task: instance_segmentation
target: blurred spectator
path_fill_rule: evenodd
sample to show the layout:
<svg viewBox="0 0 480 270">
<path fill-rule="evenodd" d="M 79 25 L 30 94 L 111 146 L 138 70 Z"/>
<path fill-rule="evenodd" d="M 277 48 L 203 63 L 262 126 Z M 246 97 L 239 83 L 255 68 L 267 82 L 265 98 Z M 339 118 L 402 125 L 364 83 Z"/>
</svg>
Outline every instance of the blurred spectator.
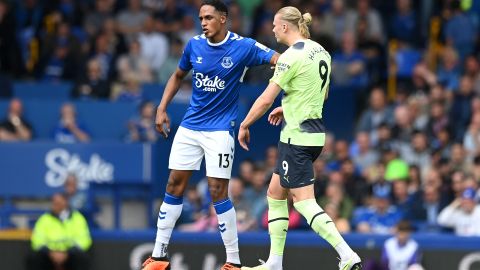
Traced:
<svg viewBox="0 0 480 270">
<path fill-rule="evenodd" d="M 173 34 L 181 30 L 181 21 L 184 15 L 184 11 L 181 7 L 177 0 L 164 0 L 162 6 L 159 11 L 154 14 L 156 31 L 169 35 Z"/>
<path fill-rule="evenodd" d="M 405 144 L 410 142 L 414 129 L 413 122 L 412 113 L 406 105 L 399 105 L 394 109 L 395 124 L 392 129 L 393 140 L 394 139 L 401 143 Z"/>
<path fill-rule="evenodd" d="M 27 270 L 44 270 L 58 269 L 89 270 L 89 259 L 88 250 L 90 249 L 92 242 L 86 220 L 79 212 L 70 208 L 66 196 L 58 193 L 52 196 L 52 207 L 51 212 L 43 214 L 36 223 L 32 234 L 31 243 L 33 251 L 27 259 Z"/>
<path fill-rule="evenodd" d="M 410 237 L 413 229 L 408 221 L 400 221 L 396 227 L 395 236 L 390 238 L 385 241 L 384 246 L 382 252 L 381 258 L 383 269 L 388 270 L 408 270 L 410 266 L 414 265 L 419 264 L 421 260 L 421 256 L 418 243 Z"/>
<path fill-rule="evenodd" d="M 460 63 L 458 54 L 453 47 L 447 47 L 443 49 L 441 56 L 441 64 L 437 71 L 438 82 L 444 86 L 447 91 L 456 91 L 459 85 L 460 67 Z"/>
<path fill-rule="evenodd" d="M 451 6 L 450 7 L 451 16 L 449 17 L 444 25 L 445 37 L 447 44 L 453 46 L 460 56 L 460 59 L 463 61 L 467 55 L 473 52 L 475 40 L 477 36 L 476 30 L 477 31 L 476 27 L 470 18 L 461 10 L 460 5 L 460 1 L 450 1 Z"/>
<path fill-rule="evenodd" d="M 467 153 L 469 161 L 470 160 L 472 160 L 474 156 L 475 156 L 480 153 L 480 112 L 477 112 L 472 115 L 472 118 L 469 126 L 468 129 L 465 134 L 463 141 L 463 145 Z"/>
<path fill-rule="evenodd" d="M 344 218 L 340 215 L 340 213 L 338 205 L 332 202 L 330 202 L 323 206 L 324 212 L 331 218 L 335 225 L 337 229 L 341 234 L 346 233 L 350 233 L 351 229 L 348 219 Z"/>
<path fill-rule="evenodd" d="M 379 156 L 377 152 L 370 148 L 370 142 L 369 133 L 365 132 L 358 132 L 356 136 L 356 144 L 358 148 L 358 152 L 354 155 L 352 157 L 356 167 L 358 167 L 361 172 L 375 164 L 379 161 Z"/>
<path fill-rule="evenodd" d="M 360 131 L 364 131 L 368 132 L 372 135 L 374 139 L 377 137 L 375 130 L 377 128 L 383 123 L 387 123 L 389 126 L 393 124 L 393 113 L 392 109 L 388 106 L 385 94 L 382 88 L 373 88 L 370 94 L 369 106 L 361 115 L 358 123 L 357 130 Z"/>
<path fill-rule="evenodd" d="M 178 224 L 189 224 L 193 223 L 202 217 L 204 210 L 202 200 L 195 186 L 193 185 L 188 185 L 185 194 L 185 198 L 183 202 L 183 206 L 181 215 L 178 221 L 177 220 Z"/>
<path fill-rule="evenodd" d="M 9 108 L 5 119 L 0 121 L 0 141 L 28 141 L 32 139 L 32 127 L 28 121 L 23 117 L 23 106 L 20 100 L 15 98 L 10 101 Z"/>
<path fill-rule="evenodd" d="M 245 198 L 244 193 L 244 183 L 238 178 L 232 178 L 229 183 L 229 196 L 235 205 L 235 209 L 237 218 L 237 228 L 239 232 L 241 232 L 256 229 L 257 227 L 257 222 L 253 216 L 252 218 L 251 211 L 251 202 Z"/>
<path fill-rule="evenodd" d="M 332 79 L 334 84 L 340 86 L 358 88 L 362 88 L 366 86 L 368 77 L 366 70 L 365 59 L 363 55 L 357 50 L 355 37 L 352 32 L 345 32 L 342 37 L 341 50 L 332 55 Z"/>
<path fill-rule="evenodd" d="M 101 33 L 95 38 L 94 51 L 91 59 L 95 59 L 98 63 L 100 70 L 100 79 L 108 81 L 112 78 L 113 72 L 112 67 L 115 62 L 115 51 L 110 49 L 111 42 L 110 38 L 105 33 Z M 108 22 L 107 20 L 104 22 Z"/>
<path fill-rule="evenodd" d="M 110 93 L 110 86 L 107 80 L 101 78 L 101 68 L 99 62 L 95 59 L 90 59 L 87 64 L 87 71 L 85 76 L 76 85 L 73 93 L 74 97 L 85 100 L 96 99 L 100 98 L 105 99 L 109 97 Z"/>
<path fill-rule="evenodd" d="M 337 46 L 341 44 L 342 37 L 343 37 L 345 32 L 349 31 L 348 27 L 354 24 L 354 13 L 345 6 L 345 0 L 333 0 L 332 3 L 331 11 L 325 13 L 320 24 L 321 32 L 327 35 L 332 38 Z"/>
<path fill-rule="evenodd" d="M 147 60 L 151 70 L 155 73 L 160 69 L 167 58 L 169 51 L 169 46 L 167 37 L 163 34 L 155 31 L 155 21 L 153 17 L 149 16 L 145 21 L 143 28 L 143 30 L 139 35 L 139 40 L 142 58 Z"/>
<path fill-rule="evenodd" d="M 462 145 L 458 143 L 452 145 L 450 157 L 450 165 L 453 171 L 454 170 L 460 170 L 458 171 L 468 172 L 470 169 L 471 165 L 467 159 L 466 151 Z"/>
<path fill-rule="evenodd" d="M 317 199 L 317 203 L 322 207 L 325 208 L 325 206 L 331 203 L 335 206 L 337 213 L 338 217 L 348 220 L 350 219 L 353 212 L 354 204 L 351 198 L 346 195 L 344 189 L 339 183 L 331 182 L 326 187 L 325 195 Z"/>
<path fill-rule="evenodd" d="M 258 167 L 254 169 L 252 179 L 251 186 L 247 187 L 244 193 L 244 198 L 251 203 L 251 214 L 254 219 L 260 222 L 262 217 L 263 213 L 267 207 L 267 203 L 265 195 L 267 190 L 266 182 L 267 178 L 266 172 L 264 168 Z"/>
<path fill-rule="evenodd" d="M 64 184 L 64 189 L 65 195 L 68 201 L 68 205 L 74 210 L 76 210 L 80 211 L 84 210 L 87 200 L 87 195 L 85 191 L 81 190 L 79 190 L 78 180 L 76 175 L 72 173 L 68 174 Z"/>
<path fill-rule="evenodd" d="M 357 22 L 355 31 L 358 49 L 361 53 L 366 59 L 367 69 L 367 73 L 369 77 L 370 84 L 376 84 L 380 82 L 383 78 L 385 76 L 386 64 L 384 60 L 385 56 L 385 49 L 382 43 L 378 40 L 368 35 L 368 31 L 369 27 L 367 18 L 361 17 Z"/>
<path fill-rule="evenodd" d="M 413 199 L 418 195 L 414 193 L 410 194 L 408 190 L 408 181 L 406 180 L 394 180 L 392 183 L 393 202 L 396 207 L 402 212 L 402 216 L 405 217 L 407 216 L 410 209 L 410 203 L 411 205 Z"/>
<path fill-rule="evenodd" d="M 342 177 L 344 182 L 342 183 L 345 188 L 345 190 L 349 197 L 353 199 L 355 203 L 360 204 L 364 203 L 365 198 L 368 190 L 368 186 L 365 182 L 365 180 L 357 171 L 351 159 L 345 159 L 341 164 L 340 173 L 341 171 Z"/>
<path fill-rule="evenodd" d="M 75 106 L 71 103 L 66 103 L 61 106 L 60 112 L 60 118 L 59 122 L 57 126 L 54 130 L 53 135 L 56 142 L 64 143 L 90 142 L 90 137 L 83 124 L 79 123 L 78 124 Z"/>
<path fill-rule="evenodd" d="M 477 95 L 480 94 L 480 66 L 479 59 L 473 55 L 469 55 L 466 59 L 465 61 L 464 68 L 465 74 L 471 78 L 473 82 L 474 90 Z"/>
<path fill-rule="evenodd" d="M 182 231 L 195 232 L 214 232 L 218 231 L 218 221 L 216 213 L 212 203 L 210 205 L 206 213 L 202 213 L 194 222 L 190 223 L 183 224 L 178 227 L 178 230 Z"/>
<path fill-rule="evenodd" d="M 440 192 L 439 188 L 432 184 L 426 183 L 423 188 L 419 196 L 415 196 L 410 205 L 406 218 L 415 224 L 416 224 L 419 231 L 434 232 L 440 232 L 441 229 L 437 221 L 440 211 L 448 205 L 448 201 L 446 196 Z"/>
<path fill-rule="evenodd" d="M 118 79 L 121 81 L 126 81 L 129 74 L 133 74 L 141 83 L 152 82 L 153 80 L 152 72 L 148 64 L 148 60 L 142 57 L 140 53 L 141 52 L 140 43 L 136 40 L 132 40 L 129 45 L 129 50 L 128 54 L 121 55 L 117 61 L 116 65 L 118 73 Z"/>
<path fill-rule="evenodd" d="M 128 42 L 132 42 L 136 37 L 137 33 L 141 31 L 144 24 L 148 16 L 148 13 L 142 9 L 141 0 L 128 0 L 128 8 L 120 12 L 116 17 L 116 22 L 118 31 L 125 36 Z"/>
<path fill-rule="evenodd" d="M 194 18 L 196 17 L 188 16 L 183 16 L 182 20 L 181 21 L 181 28 L 179 32 L 171 35 L 170 40 L 171 40 L 177 36 L 180 38 L 183 44 L 187 44 L 190 39 L 194 36 L 200 34 L 200 31 L 196 28 Z M 235 22 L 233 18 L 231 13 L 232 11 L 231 7 L 229 7 L 229 21 L 232 25 Z M 240 34 L 242 32 L 237 32 L 236 29 L 232 29 L 230 26 L 230 31 L 233 32 Z"/>
<path fill-rule="evenodd" d="M 140 82 L 137 77 L 133 74 L 129 74 L 123 84 L 121 89 L 116 98 L 117 101 L 126 102 L 132 102 L 134 103 L 139 104 L 144 100 L 143 91 Z"/>
<path fill-rule="evenodd" d="M 463 191 L 461 198 L 456 199 L 448 206 L 442 210 L 438 218 L 438 222 L 440 225 L 453 228 L 455 230 L 455 234 L 461 236 L 480 236 L 480 226 L 477 225 L 480 223 L 480 205 L 476 205 L 475 199 L 476 193 L 475 189 L 468 188 Z"/>
<path fill-rule="evenodd" d="M 416 13 L 412 8 L 412 4 L 411 0 L 396 0 L 396 12 L 390 20 L 390 32 L 391 38 L 395 38 L 399 40 L 407 43 L 411 46 L 414 46 L 418 44 L 420 32 L 418 29 L 417 17 Z"/>
<path fill-rule="evenodd" d="M 449 128 L 449 120 L 446 111 L 444 103 L 440 101 L 433 101 L 430 105 L 429 119 L 426 130 L 429 141 L 433 142 L 435 144 L 439 143 L 434 140 L 437 139 L 441 131 Z"/>
<path fill-rule="evenodd" d="M 360 207 L 355 210 L 352 222 L 355 227 L 357 232 L 362 233 L 369 233 L 388 234 L 394 232 L 395 225 L 402 219 L 402 214 L 395 206 L 390 205 L 390 193 L 383 189 L 375 189 L 373 195 L 371 207 Z"/>
<path fill-rule="evenodd" d="M 355 27 L 360 18 L 366 18 L 368 27 L 367 32 L 368 37 L 372 40 L 383 41 L 384 34 L 383 31 L 383 24 L 381 18 L 379 14 L 376 10 L 372 9 L 370 5 L 370 0 L 359 0 L 355 2 L 357 3 L 357 7 L 354 11 L 353 15 L 353 19 L 348 27 L 350 33 L 355 31 Z"/>
<path fill-rule="evenodd" d="M 83 27 L 87 33 L 90 37 L 94 37 L 99 34 L 103 25 L 105 20 L 112 18 L 113 14 L 113 10 L 114 0 L 95 0 L 95 9 L 92 11 L 87 13 L 86 17 L 84 19 L 84 25 Z"/>
<path fill-rule="evenodd" d="M 424 133 L 420 131 L 416 131 L 411 138 L 411 144 L 403 144 L 401 147 L 400 152 L 402 159 L 406 161 L 409 165 L 417 165 L 422 172 L 428 169 L 431 163 L 431 159 L 430 152 L 428 145 L 427 137 Z"/>
<path fill-rule="evenodd" d="M 153 103 L 149 101 L 142 103 L 139 107 L 139 116 L 129 121 L 128 126 L 129 133 L 128 136 L 127 141 L 132 142 L 155 142 L 158 137 L 157 133 L 155 129 L 155 107 Z"/>
<path fill-rule="evenodd" d="M 333 148 L 334 157 L 328 162 L 327 167 L 329 171 L 336 171 L 340 170 L 342 162 L 348 159 L 349 157 L 349 148 L 348 143 L 344 140 L 339 140 L 334 143 L 334 150 Z"/>
<path fill-rule="evenodd" d="M 178 66 L 178 64 L 182 55 L 183 51 L 184 44 L 181 39 L 175 37 L 171 39 L 170 46 L 170 52 L 164 63 L 163 63 L 161 67 L 158 71 L 156 75 L 156 80 L 161 84 L 166 84 L 171 76 Z"/>
<path fill-rule="evenodd" d="M 254 169 L 254 165 L 253 161 L 249 159 L 242 160 L 239 166 L 239 174 L 238 176 L 242 181 L 246 187 L 250 186 L 252 182 Z"/>
</svg>

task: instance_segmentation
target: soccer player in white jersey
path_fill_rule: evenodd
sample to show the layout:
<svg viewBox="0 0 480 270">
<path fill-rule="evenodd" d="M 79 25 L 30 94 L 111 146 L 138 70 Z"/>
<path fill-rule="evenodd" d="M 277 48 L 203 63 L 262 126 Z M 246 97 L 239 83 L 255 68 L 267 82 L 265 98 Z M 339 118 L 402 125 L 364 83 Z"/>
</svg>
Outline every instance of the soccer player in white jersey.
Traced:
<svg viewBox="0 0 480 270">
<path fill-rule="evenodd" d="M 358 270 L 362 268 L 360 258 L 348 245 L 338 231 L 331 219 L 315 201 L 313 186 L 314 182 L 313 163 L 319 156 L 325 143 L 325 130 L 322 119 L 322 113 L 324 102 L 328 94 L 331 66 L 331 58 L 328 52 L 319 44 L 309 39 L 310 35 L 308 27 L 312 20 L 310 13 L 302 14 L 296 7 L 284 7 L 276 13 L 273 23 L 273 31 L 278 42 L 290 47 L 279 57 L 274 74 L 265 90 L 255 102 L 248 114 L 240 126 L 238 137 L 241 146 L 248 150 L 247 144 L 250 139 L 249 127 L 269 109 L 282 88 L 285 93 L 282 100 L 282 106 L 274 110 L 269 116 L 270 123 L 277 124 L 284 119 L 284 125 L 281 132 L 278 147 L 279 153 L 276 170 L 272 177 L 267 193 L 268 206 L 269 232 L 271 241 L 270 256 L 266 263 L 253 269 L 274 270 L 282 270 L 283 253 L 288 226 L 288 218 L 287 193 L 291 194 L 294 202 L 294 206 L 306 219 L 313 230 L 333 246 L 340 256 L 339 269 L 344 270 Z"/>
<path fill-rule="evenodd" d="M 239 88 L 248 67 L 270 63 L 274 65 L 279 57 L 277 53 L 252 39 L 242 37 L 227 30 L 228 9 L 222 1 L 210 0 L 202 3 L 199 13 L 199 17 L 204 35 L 195 36 L 187 43 L 178 67 L 168 81 L 161 102 L 157 109 L 156 122 L 157 130 L 166 138 L 170 129 L 170 121 L 166 111 L 168 105 L 177 92 L 183 79 L 191 69 L 193 91 L 190 104 L 173 141 L 169 162 L 170 173 L 164 200 L 159 211 L 155 246 L 151 257 L 143 263 L 144 270 L 161 270 L 170 268 L 167 249 L 173 228 L 182 210 L 183 194 L 193 170 L 199 170 L 203 156 L 205 160 L 209 189 L 219 222 L 218 226 L 226 249 L 226 263 L 221 269 L 235 270 L 241 267 L 239 253 L 235 211 L 228 197 L 228 187 L 234 155 L 234 141 L 233 132 L 236 122 L 238 107 Z"/>
</svg>

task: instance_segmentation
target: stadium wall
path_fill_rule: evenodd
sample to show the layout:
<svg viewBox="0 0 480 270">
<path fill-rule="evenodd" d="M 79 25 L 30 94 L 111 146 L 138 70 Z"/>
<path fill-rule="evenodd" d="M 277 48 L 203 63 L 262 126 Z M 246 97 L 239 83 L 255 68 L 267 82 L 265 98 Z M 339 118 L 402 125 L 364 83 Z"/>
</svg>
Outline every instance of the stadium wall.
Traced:
<svg viewBox="0 0 480 270">
<path fill-rule="evenodd" d="M 143 259 L 150 254 L 153 247 L 154 231 L 130 232 L 122 232 L 111 231 L 107 232 L 94 232 L 94 246 L 92 252 L 93 270 L 109 269 L 124 270 L 138 270 Z M 447 235 L 424 235 L 413 235 L 419 243 L 423 253 L 423 264 L 425 269 L 446 270 L 480 270 L 480 238 L 464 238 Z M 219 269 L 225 258 L 223 245 L 219 233 L 178 233 L 173 234 L 171 249 L 172 270 L 210 270 Z M 334 252 L 326 243 L 310 232 L 291 232 L 288 236 L 284 264 L 284 269 L 336 269 L 338 261 Z M 269 251 L 268 233 L 264 232 L 258 233 L 245 233 L 240 235 L 240 244 L 242 260 L 245 265 L 253 265 L 258 264 L 258 258 L 266 259 Z M 0 260 L 2 264 L 2 269 L 24 270 L 24 261 L 29 249 L 29 242 L 25 240 L 2 240 L 0 244 Z M 359 253 L 364 259 L 379 259 L 383 243 L 388 236 L 349 234 L 346 239 Z"/>
</svg>

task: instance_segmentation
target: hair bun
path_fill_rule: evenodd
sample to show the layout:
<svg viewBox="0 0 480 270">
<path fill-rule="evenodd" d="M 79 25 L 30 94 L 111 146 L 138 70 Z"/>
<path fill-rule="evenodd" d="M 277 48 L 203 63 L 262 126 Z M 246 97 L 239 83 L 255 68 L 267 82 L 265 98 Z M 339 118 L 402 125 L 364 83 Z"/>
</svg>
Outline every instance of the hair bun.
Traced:
<svg viewBox="0 0 480 270">
<path fill-rule="evenodd" d="M 310 13 L 307 12 L 302 15 L 303 23 L 307 24 L 305 25 L 310 25 L 312 22 L 312 17 Z"/>
</svg>

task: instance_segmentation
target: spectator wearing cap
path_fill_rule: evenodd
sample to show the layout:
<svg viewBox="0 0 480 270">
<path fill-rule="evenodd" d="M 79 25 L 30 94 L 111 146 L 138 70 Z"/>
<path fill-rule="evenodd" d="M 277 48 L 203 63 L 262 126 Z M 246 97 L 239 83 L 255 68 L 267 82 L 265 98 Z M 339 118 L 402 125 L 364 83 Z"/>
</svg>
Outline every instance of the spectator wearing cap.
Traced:
<svg viewBox="0 0 480 270">
<path fill-rule="evenodd" d="M 410 237 L 413 230 L 411 224 L 407 221 L 400 221 L 396 227 L 396 231 L 394 236 L 386 240 L 383 247 L 381 259 L 382 265 L 382 269 L 387 270 L 408 270 L 410 266 L 420 263 L 421 256 L 418 243 Z"/>
<path fill-rule="evenodd" d="M 480 205 L 476 205 L 475 199 L 476 191 L 472 188 L 466 188 L 463 192 L 461 198 L 456 199 L 448 206 L 440 212 L 438 219 L 438 223 L 443 226 L 453 228 L 456 235 L 461 236 L 480 236 Z"/>
<path fill-rule="evenodd" d="M 396 207 L 391 205 L 390 200 L 390 192 L 386 189 L 374 189 L 373 193 L 372 204 L 370 207 L 360 207 L 355 210 L 352 222 L 358 233 L 369 233 L 388 234 L 393 232 L 396 224 L 402 219 L 402 214 Z"/>
</svg>

